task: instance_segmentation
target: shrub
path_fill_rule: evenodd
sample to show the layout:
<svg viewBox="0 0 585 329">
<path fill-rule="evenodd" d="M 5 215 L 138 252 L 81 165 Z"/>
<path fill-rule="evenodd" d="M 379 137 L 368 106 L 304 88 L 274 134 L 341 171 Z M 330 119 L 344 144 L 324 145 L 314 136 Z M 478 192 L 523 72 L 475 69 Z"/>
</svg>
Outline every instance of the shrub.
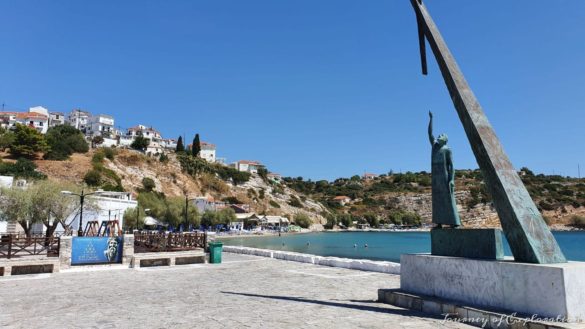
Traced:
<svg viewBox="0 0 585 329">
<path fill-rule="evenodd" d="M 97 163 L 101 163 L 103 162 L 105 157 L 103 152 L 98 151 L 94 153 L 92 157 L 92 163 L 97 164 Z"/>
<path fill-rule="evenodd" d="M 89 186 L 94 186 L 96 187 L 101 185 L 102 181 L 102 176 L 99 170 L 93 169 L 92 169 L 85 174 L 84 178 L 84 182 Z"/>
<path fill-rule="evenodd" d="M 144 189 L 146 192 L 150 192 L 154 190 L 156 187 L 156 185 L 153 179 L 148 177 L 144 177 L 142 180 L 142 184 Z"/>
<path fill-rule="evenodd" d="M 111 147 L 106 147 L 101 149 L 105 157 L 111 161 L 113 161 L 117 153 L 116 149 L 115 149 Z"/>
<path fill-rule="evenodd" d="M 130 146 L 133 149 L 138 150 L 144 152 L 148 147 L 150 143 L 150 140 L 141 136 L 137 136 L 139 137 L 136 137 Z"/>
<path fill-rule="evenodd" d="M 281 207 L 280 204 L 279 204 L 276 202 L 272 200 L 269 201 L 270 206 L 274 207 L 275 208 L 279 208 Z"/>
<path fill-rule="evenodd" d="M 575 215 L 571 217 L 571 222 L 570 222 L 572 226 L 580 228 L 585 228 L 585 217 L 583 216 Z"/>
<path fill-rule="evenodd" d="M 167 163 L 169 160 L 169 158 L 166 154 L 162 153 L 159 157 L 159 161 L 162 163 Z"/>
<path fill-rule="evenodd" d="M 302 228 L 309 228 L 309 227 L 312 223 L 311 219 L 308 216 L 308 215 L 301 213 L 294 215 L 294 223 Z"/>
</svg>

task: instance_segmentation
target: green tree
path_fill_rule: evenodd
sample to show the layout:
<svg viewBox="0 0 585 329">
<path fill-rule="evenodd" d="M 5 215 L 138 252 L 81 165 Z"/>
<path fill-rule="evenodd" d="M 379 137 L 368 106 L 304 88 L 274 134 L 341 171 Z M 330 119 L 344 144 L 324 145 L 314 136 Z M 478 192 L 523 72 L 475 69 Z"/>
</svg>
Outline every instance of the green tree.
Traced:
<svg viewBox="0 0 585 329">
<path fill-rule="evenodd" d="M 199 157 L 201 149 L 201 146 L 199 134 L 197 133 L 194 138 L 191 150 L 193 158 L 194 157 Z"/>
<path fill-rule="evenodd" d="M 42 173 L 37 171 L 37 167 L 33 161 L 23 158 L 19 158 L 15 163 L 1 162 L 0 160 L 0 175 L 4 175 L 13 176 L 17 178 L 36 179 L 44 179 L 47 177 Z"/>
<path fill-rule="evenodd" d="M 76 187 L 47 180 L 48 181 L 38 181 L 32 184 L 26 189 L 20 189 L 16 188 L 0 190 L 0 208 L 3 219 L 16 222 L 23 228 L 26 236 L 30 237 L 32 225 L 41 222 L 47 227 L 47 236 L 51 236 L 59 223 L 63 223 L 64 219 L 70 214 L 77 205 L 76 201 L 61 194 L 64 189 L 76 191 Z"/>
<path fill-rule="evenodd" d="M 309 227 L 312 223 L 311 219 L 306 214 L 302 213 L 299 213 L 294 216 L 294 223 L 302 228 L 309 228 Z"/>
<path fill-rule="evenodd" d="M 185 149 L 183 141 L 182 136 L 179 136 L 176 147 L 175 151 L 177 152 L 175 153 L 180 153 L 185 151 Z"/>
<path fill-rule="evenodd" d="M 373 213 L 366 213 L 364 216 L 364 218 L 371 227 L 377 228 L 379 225 L 379 219 L 377 215 Z"/>
<path fill-rule="evenodd" d="M 6 129 L 2 128 L 0 128 L 0 151 L 3 151 L 11 146 L 14 141 L 15 138 L 14 133 Z"/>
<path fill-rule="evenodd" d="M 14 138 L 12 143 L 10 146 L 10 153 L 16 157 L 35 158 L 38 153 L 43 153 L 49 151 L 49 147 L 43 135 L 34 128 L 20 124 L 16 124 L 14 131 Z"/>
<path fill-rule="evenodd" d="M 45 159 L 52 160 L 67 160 L 72 153 L 84 153 L 88 151 L 89 147 L 81 131 L 69 125 L 59 125 L 54 127 L 49 128 L 46 135 L 46 139 L 50 149 L 44 156 Z"/>
<path fill-rule="evenodd" d="M 353 219 L 351 215 L 349 214 L 343 214 L 338 217 L 338 223 L 342 225 L 346 228 L 349 228 L 353 226 Z"/>
<path fill-rule="evenodd" d="M 150 140 L 142 136 L 137 136 L 131 144 L 131 148 L 140 151 L 145 152 L 148 147 L 150 144 Z"/>
<path fill-rule="evenodd" d="M 328 214 L 326 217 L 327 221 L 328 222 L 324 225 L 325 229 L 333 229 L 337 224 L 337 220 L 336 216 L 332 214 Z"/>
</svg>

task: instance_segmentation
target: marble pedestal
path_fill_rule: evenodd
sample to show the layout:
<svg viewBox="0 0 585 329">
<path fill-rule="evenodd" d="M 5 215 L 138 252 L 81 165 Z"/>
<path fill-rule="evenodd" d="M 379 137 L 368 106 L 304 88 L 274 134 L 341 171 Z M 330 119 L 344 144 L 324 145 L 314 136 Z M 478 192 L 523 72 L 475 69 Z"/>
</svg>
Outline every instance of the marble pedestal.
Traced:
<svg viewBox="0 0 585 329">
<path fill-rule="evenodd" d="M 550 318 L 560 317 L 572 322 L 585 321 L 585 262 L 572 262 L 560 264 L 537 264 L 519 263 L 503 260 L 483 260 L 420 254 L 403 254 L 401 258 L 401 290 L 408 293 L 418 294 L 454 300 L 469 305 L 494 308 L 531 315 Z"/>
</svg>

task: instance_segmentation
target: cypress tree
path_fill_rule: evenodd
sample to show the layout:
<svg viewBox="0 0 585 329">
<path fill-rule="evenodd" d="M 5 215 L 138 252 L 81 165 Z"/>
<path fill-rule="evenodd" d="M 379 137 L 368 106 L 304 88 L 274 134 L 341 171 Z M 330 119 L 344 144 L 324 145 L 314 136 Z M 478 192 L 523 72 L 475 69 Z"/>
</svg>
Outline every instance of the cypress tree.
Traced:
<svg viewBox="0 0 585 329">
<path fill-rule="evenodd" d="M 182 136 L 179 136 L 177 143 L 176 149 L 176 153 L 184 152 L 185 150 L 182 138 Z"/>
<path fill-rule="evenodd" d="M 198 157 L 201 150 L 201 146 L 200 141 L 199 134 L 197 133 L 194 138 L 193 141 L 192 149 L 191 149 L 193 157 Z"/>
</svg>

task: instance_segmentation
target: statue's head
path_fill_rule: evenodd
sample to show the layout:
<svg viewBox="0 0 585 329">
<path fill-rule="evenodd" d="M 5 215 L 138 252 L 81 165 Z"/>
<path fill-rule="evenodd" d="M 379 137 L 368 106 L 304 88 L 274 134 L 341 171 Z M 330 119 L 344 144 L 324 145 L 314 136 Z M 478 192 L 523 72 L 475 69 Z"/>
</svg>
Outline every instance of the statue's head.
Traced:
<svg viewBox="0 0 585 329">
<path fill-rule="evenodd" d="M 436 140 L 437 140 L 437 143 L 441 146 L 446 145 L 448 141 L 448 137 L 447 135 L 443 133 L 438 136 Z"/>
</svg>

